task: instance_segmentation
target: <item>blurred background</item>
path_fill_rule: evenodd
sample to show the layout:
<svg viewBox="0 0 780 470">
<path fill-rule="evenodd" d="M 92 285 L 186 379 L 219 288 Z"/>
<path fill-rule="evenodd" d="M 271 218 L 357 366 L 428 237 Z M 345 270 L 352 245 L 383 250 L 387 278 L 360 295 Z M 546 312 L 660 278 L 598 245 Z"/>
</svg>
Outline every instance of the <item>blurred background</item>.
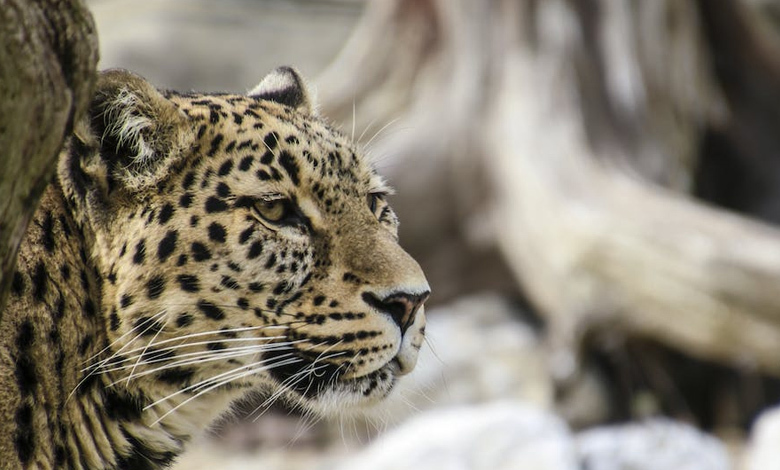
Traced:
<svg viewBox="0 0 780 470">
<path fill-rule="evenodd" d="M 246 92 L 277 65 L 295 65 L 317 90 L 321 113 L 359 143 L 399 193 L 392 201 L 401 219 L 401 244 L 420 261 L 434 290 L 427 307 L 429 340 L 415 373 L 403 381 L 388 405 L 371 417 L 320 420 L 273 408 L 254 421 L 232 415 L 179 461 L 175 468 L 266 469 L 752 469 L 780 468 L 780 315 L 780 61 L 780 2 L 769 0 L 285 0 L 87 0 L 98 26 L 102 68 L 123 67 L 139 73 L 162 89 Z"/>
</svg>

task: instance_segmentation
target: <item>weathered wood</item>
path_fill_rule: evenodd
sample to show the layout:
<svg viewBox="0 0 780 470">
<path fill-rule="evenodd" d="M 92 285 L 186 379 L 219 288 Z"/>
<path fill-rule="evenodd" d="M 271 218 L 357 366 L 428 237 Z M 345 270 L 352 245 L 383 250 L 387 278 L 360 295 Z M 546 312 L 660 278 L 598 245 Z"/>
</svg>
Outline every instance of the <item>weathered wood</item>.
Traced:
<svg viewBox="0 0 780 470">
<path fill-rule="evenodd" d="M 14 269 L 17 250 L 41 194 L 54 172 L 56 158 L 64 138 L 70 131 L 73 121 L 85 111 L 94 82 L 98 52 L 95 28 L 90 14 L 80 0 L 1 0 L 0 5 L 0 143 L 2 167 L 0 174 L 0 279 L 0 313 L 3 309 Z"/>
<path fill-rule="evenodd" d="M 626 0 L 501 0 L 492 2 L 384 0 L 370 3 L 364 20 L 345 50 L 320 82 L 325 111 L 349 123 L 355 109 L 358 129 L 397 118 L 403 131 L 389 135 L 375 150 L 380 156 L 397 154 L 388 171 L 410 201 L 398 203 L 404 224 L 418 224 L 406 234 L 422 236 L 429 247 L 443 244 L 453 230 L 459 233 L 457 258 L 476 259 L 484 247 L 497 244 L 525 294 L 548 322 L 554 370 L 561 378 L 575 372 L 577 349 L 588 331 L 649 337 L 698 356 L 780 375 L 780 297 L 775 294 L 780 274 L 780 229 L 692 199 L 706 149 L 703 136 L 721 132 L 748 153 L 747 137 L 755 136 L 763 147 L 754 154 L 780 153 L 776 135 L 769 132 L 779 80 L 773 74 L 780 49 L 773 39 L 761 35 L 763 20 L 738 0 L 633 2 Z M 759 78 L 743 76 L 721 63 L 736 40 L 752 71 L 768 71 Z M 714 40 L 725 16 L 731 18 L 730 44 Z M 762 104 L 744 83 L 758 83 L 768 101 Z M 453 269 L 451 279 L 464 273 Z"/>
</svg>

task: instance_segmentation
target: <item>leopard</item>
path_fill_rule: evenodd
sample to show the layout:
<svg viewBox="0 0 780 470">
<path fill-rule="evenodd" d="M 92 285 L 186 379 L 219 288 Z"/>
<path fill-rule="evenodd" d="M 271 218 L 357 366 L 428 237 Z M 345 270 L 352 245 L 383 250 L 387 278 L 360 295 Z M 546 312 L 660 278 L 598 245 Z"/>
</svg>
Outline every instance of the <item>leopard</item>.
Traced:
<svg viewBox="0 0 780 470">
<path fill-rule="evenodd" d="M 387 200 L 392 191 L 364 150 L 319 114 L 313 89 L 295 68 L 280 66 L 247 93 L 194 93 L 159 89 L 141 76 L 119 68 L 100 72 L 86 116 L 74 122 L 19 249 L 7 304 L 0 319 L 0 455 L 5 469 L 81 469 L 150 470 L 170 467 L 186 447 L 249 396 L 264 404 L 277 402 L 325 417 L 377 408 L 414 367 L 425 338 L 425 303 L 431 291 L 421 267 L 398 243 L 398 219 Z"/>
</svg>

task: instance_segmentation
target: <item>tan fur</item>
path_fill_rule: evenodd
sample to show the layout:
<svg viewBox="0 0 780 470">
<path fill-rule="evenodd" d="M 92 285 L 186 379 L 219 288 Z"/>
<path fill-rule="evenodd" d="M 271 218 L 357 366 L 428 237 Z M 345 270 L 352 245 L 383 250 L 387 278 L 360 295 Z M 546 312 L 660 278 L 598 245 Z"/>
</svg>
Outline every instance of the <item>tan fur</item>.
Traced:
<svg viewBox="0 0 780 470">
<path fill-rule="evenodd" d="M 168 465 L 184 446 L 237 400 L 253 392 L 316 412 L 347 412 L 378 403 L 390 392 L 397 377 L 412 370 L 423 339 L 425 319 L 420 305 L 430 290 L 418 264 L 397 244 L 397 220 L 382 196 L 388 189 L 351 142 L 319 120 L 303 81 L 293 69 L 277 70 L 248 97 L 236 95 L 186 95 L 158 92 L 141 78 L 120 70 L 103 73 L 87 120 L 79 123 L 59 161 L 57 179 L 47 190 L 23 244 L 9 304 L 0 321 L 0 447 L 5 468 L 155 469 Z M 270 201 L 286 201 L 283 221 L 267 220 L 260 209 Z"/>
</svg>

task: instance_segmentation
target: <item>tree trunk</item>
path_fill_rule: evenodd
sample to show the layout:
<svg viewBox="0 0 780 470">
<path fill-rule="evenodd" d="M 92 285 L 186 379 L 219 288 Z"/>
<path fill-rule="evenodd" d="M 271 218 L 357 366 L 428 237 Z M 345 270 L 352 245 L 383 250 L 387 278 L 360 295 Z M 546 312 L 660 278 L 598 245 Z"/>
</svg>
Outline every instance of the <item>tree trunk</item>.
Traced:
<svg viewBox="0 0 780 470">
<path fill-rule="evenodd" d="M 647 337 L 700 357 L 780 375 L 780 297 L 775 293 L 780 275 L 780 229 L 694 199 L 692 193 L 737 210 L 769 220 L 780 220 L 777 172 L 780 138 L 775 130 L 780 108 L 780 44 L 752 3 L 734 1 L 661 0 L 641 3 L 627 0 L 385 0 L 370 3 L 362 25 L 320 82 L 325 115 L 355 121 L 358 129 L 398 118 L 403 129 L 372 145 L 375 155 L 397 155 L 385 171 L 399 188 L 403 239 L 425 267 L 447 257 L 467 260 L 461 270 L 449 269 L 431 285 L 457 283 L 467 275 L 486 278 L 492 267 L 472 264 L 496 245 L 526 296 L 548 323 L 553 371 L 561 378 L 574 373 L 581 340 L 591 332 Z M 759 195 L 733 194 L 735 173 L 723 170 L 723 161 L 740 170 L 738 176 L 759 182 Z M 460 250 L 446 255 L 430 253 L 454 243 Z"/>
<path fill-rule="evenodd" d="M 80 0 L 0 0 L 0 106 L 0 145 L 3 169 L 0 173 L 0 303 L 1 315 L 13 275 L 18 247 L 41 195 L 53 174 L 58 153 L 75 120 L 86 110 L 96 76 L 98 53 L 97 39 L 92 17 Z"/>
</svg>

